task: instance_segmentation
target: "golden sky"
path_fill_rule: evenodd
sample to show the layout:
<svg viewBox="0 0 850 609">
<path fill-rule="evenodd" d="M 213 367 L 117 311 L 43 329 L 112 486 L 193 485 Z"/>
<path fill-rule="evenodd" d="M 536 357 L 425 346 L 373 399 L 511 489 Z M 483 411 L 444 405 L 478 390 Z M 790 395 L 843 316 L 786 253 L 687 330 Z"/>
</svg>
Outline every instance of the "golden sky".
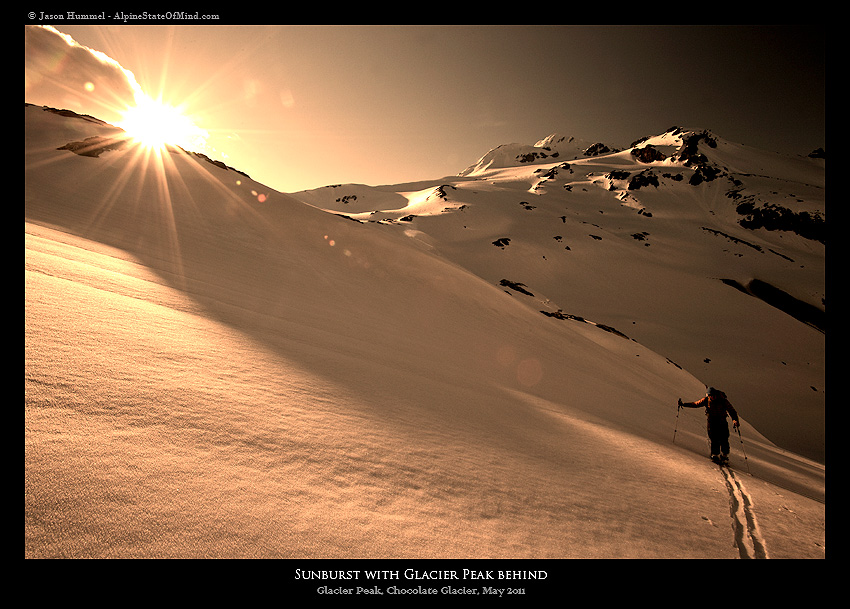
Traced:
<svg viewBox="0 0 850 609">
<path fill-rule="evenodd" d="M 133 102 L 133 81 L 149 96 L 177 106 L 205 133 L 204 151 L 277 190 L 291 192 L 337 183 L 391 184 L 456 175 L 496 145 L 515 142 L 531 145 L 554 131 L 623 148 L 642 136 L 660 133 L 673 125 L 707 129 L 734 142 L 801 155 L 825 144 L 824 30 L 810 27 L 510 26 L 385 26 L 69 25 L 59 22 L 51 25 L 77 43 L 74 47 L 53 32 L 28 30 L 25 45 L 25 102 L 67 108 L 117 123 L 119 108 Z"/>
</svg>

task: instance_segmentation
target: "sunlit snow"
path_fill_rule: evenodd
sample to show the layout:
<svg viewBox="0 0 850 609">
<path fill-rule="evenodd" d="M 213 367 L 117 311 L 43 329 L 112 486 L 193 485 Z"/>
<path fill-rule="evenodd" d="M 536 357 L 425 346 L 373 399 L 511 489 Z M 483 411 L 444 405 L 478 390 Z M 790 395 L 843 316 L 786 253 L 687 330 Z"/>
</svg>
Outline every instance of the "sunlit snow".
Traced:
<svg viewBox="0 0 850 609">
<path fill-rule="evenodd" d="M 719 280 L 760 278 L 822 308 L 824 245 L 791 234 L 737 227 L 735 205 L 717 184 L 700 190 L 685 183 L 694 170 L 667 159 L 656 167 L 685 177 L 630 192 L 610 171 L 646 169 L 625 152 L 585 158 L 578 149 L 528 164 L 510 161 L 507 149 L 485 157 L 475 169 L 428 183 L 388 186 L 338 185 L 302 193 L 278 193 L 237 172 L 175 148 L 156 174 L 129 147 L 89 158 L 59 147 L 115 131 L 107 126 L 27 106 L 25 129 L 25 556 L 30 557 L 547 558 L 823 558 L 825 550 L 825 466 L 767 439 L 780 427 L 823 439 L 824 333 Z M 723 141 L 716 154 L 761 191 L 789 192 L 816 208 L 823 195 L 823 161 L 766 156 Z M 676 399 L 698 400 L 708 383 L 724 387 L 742 417 L 742 437 L 732 436 L 732 469 L 724 472 L 707 459 L 704 416 L 696 411 L 677 413 Z M 771 402 L 783 415 L 765 426 Z M 669 133 L 656 144 L 673 148 Z"/>
</svg>

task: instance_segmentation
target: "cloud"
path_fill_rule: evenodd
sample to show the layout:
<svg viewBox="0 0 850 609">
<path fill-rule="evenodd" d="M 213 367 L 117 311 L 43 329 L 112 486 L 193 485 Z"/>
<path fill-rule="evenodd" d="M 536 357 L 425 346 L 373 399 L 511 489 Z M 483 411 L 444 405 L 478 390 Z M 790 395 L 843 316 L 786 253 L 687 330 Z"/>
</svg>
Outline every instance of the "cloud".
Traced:
<svg viewBox="0 0 850 609">
<path fill-rule="evenodd" d="M 115 120 L 123 109 L 134 104 L 136 98 L 142 91 L 132 72 L 123 68 L 118 62 L 103 53 L 79 44 L 70 37 L 49 26 L 25 26 L 25 101 L 34 104 L 65 108 L 92 113 L 107 121 Z"/>
</svg>

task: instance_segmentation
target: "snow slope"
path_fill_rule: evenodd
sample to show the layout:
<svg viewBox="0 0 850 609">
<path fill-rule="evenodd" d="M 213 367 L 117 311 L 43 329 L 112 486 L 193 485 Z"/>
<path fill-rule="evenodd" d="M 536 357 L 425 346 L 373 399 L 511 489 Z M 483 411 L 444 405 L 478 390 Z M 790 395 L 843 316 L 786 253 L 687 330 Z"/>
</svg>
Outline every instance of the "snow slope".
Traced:
<svg viewBox="0 0 850 609">
<path fill-rule="evenodd" d="M 824 465 L 777 447 L 751 425 L 742 407 L 746 460 L 735 445 L 732 472 L 722 472 L 705 458 L 704 420 L 696 411 L 676 413 L 676 398 L 695 399 L 704 391 L 703 381 L 664 352 L 595 324 L 541 314 L 567 308 L 556 292 L 539 292 L 530 266 L 500 266 L 485 272 L 486 257 L 460 257 L 468 232 L 512 238 L 500 254 L 518 251 L 524 239 L 504 194 L 529 195 L 510 170 L 487 168 L 486 179 L 461 175 L 450 189 L 438 183 L 385 187 L 343 187 L 347 194 L 382 201 L 381 222 L 362 222 L 323 210 L 331 189 L 290 195 L 270 190 L 243 174 L 176 149 L 159 158 L 128 145 L 87 157 L 61 147 L 94 136 L 116 136 L 109 126 L 26 106 L 25 156 L 25 557 L 550 558 L 607 557 L 824 557 Z M 450 215 L 433 213 L 441 204 L 474 228 L 436 224 Z M 443 201 L 447 190 L 474 198 L 476 205 Z M 528 285 L 533 297 L 499 283 L 500 276 Z M 691 258 L 665 264 L 686 277 Z M 533 260 L 554 254 L 530 247 L 521 255 Z M 587 264 L 605 265 L 587 252 Z"/>
<path fill-rule="evenodd" d="M 801 157 L 793 158 L 744 147 L 705 133 L 674 128 L 621 151 L 555 134 L 530 147 L 516 144 L 497 147 L 459 175 L 429 184 L 388 186 L 338 185 L 296 195 L 317 207 L 343 213 L 360 220 L 395 224 L 409 235 L 434 246 L 436 252 L 496 285 L 504 279 L 527 286 L 538 310 L 561 311 L 613 327 L 687 369 L 705 383 L 722 387 L 760 430 L 783 447 L 823 462 L 825 455 L 825 353 L 823 325 L 825 294 L 824 207 L 824 160 Z M 798 309 L 809 308 L 808 325 L 781 309 L 744 293 L 753 280 L 785 292 Z M 749 209 L 784 214 L 783 230 L 748 227 L 757 224 Z M 649 149 L 656 155 L 652 161 L 632 153 Z M 700 144 L 686 154 L 685 140 Z"/>
</svg>

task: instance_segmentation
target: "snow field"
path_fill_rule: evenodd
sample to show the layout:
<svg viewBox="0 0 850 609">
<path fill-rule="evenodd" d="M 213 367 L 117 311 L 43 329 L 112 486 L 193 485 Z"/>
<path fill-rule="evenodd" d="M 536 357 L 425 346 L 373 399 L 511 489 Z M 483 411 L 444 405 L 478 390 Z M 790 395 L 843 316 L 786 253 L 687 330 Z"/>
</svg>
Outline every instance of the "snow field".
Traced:
<svg viewBox="0 0 850 609">
<path fill-rule="evenodd" d="M 360 224 L 317 209 L 237 175 L 178 154 L 162 165 L 163 179 L 131 169 L 139 163 L 128 150 L 92 160 L 52 148 L 54 118 L 37 114 L 28 127 L 25 282 L 25 555 L 31 557 L 537 558 L 626 557 L 740 557 L 723 473 L 704 458 L 704 421 L 696 413 L 680 416 L 674 445 L 675 399 L 701 393 L 703 382 L 649 348 L 592 325 L 545 317 L 539 304 L 553 292 L 527 298 L 498 285 L 495 272 L 460 263 L 430 225 Z M 774 446 L 744 421 L 748 460 L 755 475 L 744 482 L 771 558 L 823 556 L 823 467 Z M 495 215 L 488 226 L 508 222 L 511 214 Z M 733 441 L 733 468 L 743 476 Z"/>
</svg>

